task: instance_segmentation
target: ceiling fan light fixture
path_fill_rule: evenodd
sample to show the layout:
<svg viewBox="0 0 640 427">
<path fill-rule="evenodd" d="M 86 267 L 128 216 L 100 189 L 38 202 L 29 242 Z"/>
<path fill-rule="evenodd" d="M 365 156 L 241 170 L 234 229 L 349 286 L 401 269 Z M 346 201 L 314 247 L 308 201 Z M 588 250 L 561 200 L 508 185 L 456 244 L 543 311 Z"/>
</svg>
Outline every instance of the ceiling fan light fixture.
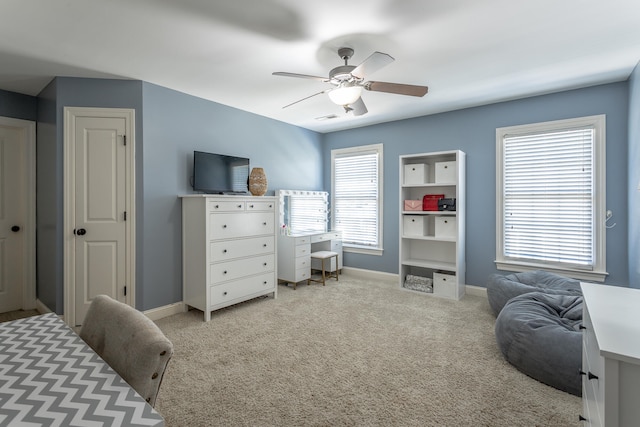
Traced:
<svg viewBox="0 0 640 427">
<path fill-rule="evenodd" d="M 362 91 L 362 86 L 341 86 L 332 90 L 327 93 L 332 102 L 338 105 L 342 106 L 351 104 L 355 102 L 360 98 Z"/>
</svg>

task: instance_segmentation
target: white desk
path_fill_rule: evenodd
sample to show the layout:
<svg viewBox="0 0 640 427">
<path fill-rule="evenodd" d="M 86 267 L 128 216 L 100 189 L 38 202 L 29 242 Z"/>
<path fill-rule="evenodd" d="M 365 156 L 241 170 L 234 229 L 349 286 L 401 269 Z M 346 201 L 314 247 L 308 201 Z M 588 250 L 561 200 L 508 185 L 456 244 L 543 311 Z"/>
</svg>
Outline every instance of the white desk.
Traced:
<svg viewBox="0 0 640 427">
<path fill-rule="evenodd" d="M 343 261 L 341 231 L 324 232 L 297 233 L 290 235 L 284 235 L 280 234 L 278 238 L 278 279 L 282 281 L 294 284 L 294 289 L 297 282 L 309 279 L 312 269 L 320 270 L 321 266 L 319 260 L 311 260 L 310 255 L 312 252 L 325 250 L 328 251 L 333 251 L 338 253 L 338 267 L 332 259 L 330 266 L 325 266 L 327 271 L 333 271 L 342 269 Z"/>
<path fill-rule="evenodd" d="M 164 419 L 141 397 L 75 333 L 54 313 L 0 323 L 0 426 L 28 425 L 37 426 L 164 426 Z"/>
<path fill-rule="evenodd" d="M 583 404 L 585 421 L 584 425 L 614 427 L 637 427 L 640 419 L 640 320 L 640 291 L 636 289 L 589 283 L 580 283 L 584 297 L 583 314 L 583 373 Z"/>
</svg>

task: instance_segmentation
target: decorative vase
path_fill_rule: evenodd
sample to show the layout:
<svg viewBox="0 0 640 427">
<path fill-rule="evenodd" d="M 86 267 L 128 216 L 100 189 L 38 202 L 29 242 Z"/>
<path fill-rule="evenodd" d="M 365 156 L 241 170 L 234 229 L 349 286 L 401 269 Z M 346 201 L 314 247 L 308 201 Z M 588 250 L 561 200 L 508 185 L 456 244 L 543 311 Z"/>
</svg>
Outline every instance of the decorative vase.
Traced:
<svg viewBox="0 0 640 427">
<path fill-rule="evenodd" d="M 263 168 L 257 167 L 252 169 L 249 178 L 249 190 L 253 196 L 262 196 L 266 193 L 267 189 L 267 178 Z"/>
</svg>

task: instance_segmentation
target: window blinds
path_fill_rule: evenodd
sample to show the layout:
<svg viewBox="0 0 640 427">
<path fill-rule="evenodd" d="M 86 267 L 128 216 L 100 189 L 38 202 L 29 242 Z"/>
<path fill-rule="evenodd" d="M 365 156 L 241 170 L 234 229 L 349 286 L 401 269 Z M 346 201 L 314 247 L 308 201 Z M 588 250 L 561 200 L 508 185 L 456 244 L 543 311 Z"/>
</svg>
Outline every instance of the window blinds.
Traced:
<svg viewBox="0 0 640 427">
<path fill-rule="evenodd" d="M 504 227 L 504 256 L 555 264 L 569 264 L 575 267 L 590 269 L 594 263 L 594 153 L 594 127 L 516 136 L 504 136 L 504 175 L 503 179 Z"/>
<path fill-rule="evenodd" d="M 375 152 L 340 156 L 336 157 L 334 163 L 334 204 L 333 209 L 335 230 L 342 231 L 342 238 L 344 243 L 370 247 L 375 247 L 379 246 L 378 225 L 378 205 L 379 201 L 378 186 L 378 170 L 379 154 Z"/>
</svg>

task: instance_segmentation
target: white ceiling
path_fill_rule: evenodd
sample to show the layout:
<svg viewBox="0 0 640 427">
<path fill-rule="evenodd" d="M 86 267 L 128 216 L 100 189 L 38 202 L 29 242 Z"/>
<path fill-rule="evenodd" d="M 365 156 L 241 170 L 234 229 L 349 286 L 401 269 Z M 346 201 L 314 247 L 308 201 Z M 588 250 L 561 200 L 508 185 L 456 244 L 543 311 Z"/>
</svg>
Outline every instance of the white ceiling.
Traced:
<svg viewBox="0 0 640 427">
<path fill-rule="evenodd" d="M 597 84 L 626 80 L 640 58 L 640 0 L 325 0 L 321 1 L 275 0 L 4 0 L 0 1 L 0 89 L 36 96 L 54 76 L 125 78 L 141 80 L 316 131 L 327 132 Z M 349 115 L 322 94 L 283 110 L 282 106 L 330 87 L 321 81 L 272 76 L 273 70 L 327 76 L 330 69 L 343 63 L 336 50 L 344 45 L 356 49 L 350 64 L 357 65 L 375 51 L 387 52 L 397 60 L 369 77 L 373 80 L 429 86 L 429 93 L 422 98 L 365 91 L 362 97 L 370 112 L 357 118 Z M 320 121 L 315 118 L 331 114 L 339 115 L 335 119 Z"/>
</svg>

